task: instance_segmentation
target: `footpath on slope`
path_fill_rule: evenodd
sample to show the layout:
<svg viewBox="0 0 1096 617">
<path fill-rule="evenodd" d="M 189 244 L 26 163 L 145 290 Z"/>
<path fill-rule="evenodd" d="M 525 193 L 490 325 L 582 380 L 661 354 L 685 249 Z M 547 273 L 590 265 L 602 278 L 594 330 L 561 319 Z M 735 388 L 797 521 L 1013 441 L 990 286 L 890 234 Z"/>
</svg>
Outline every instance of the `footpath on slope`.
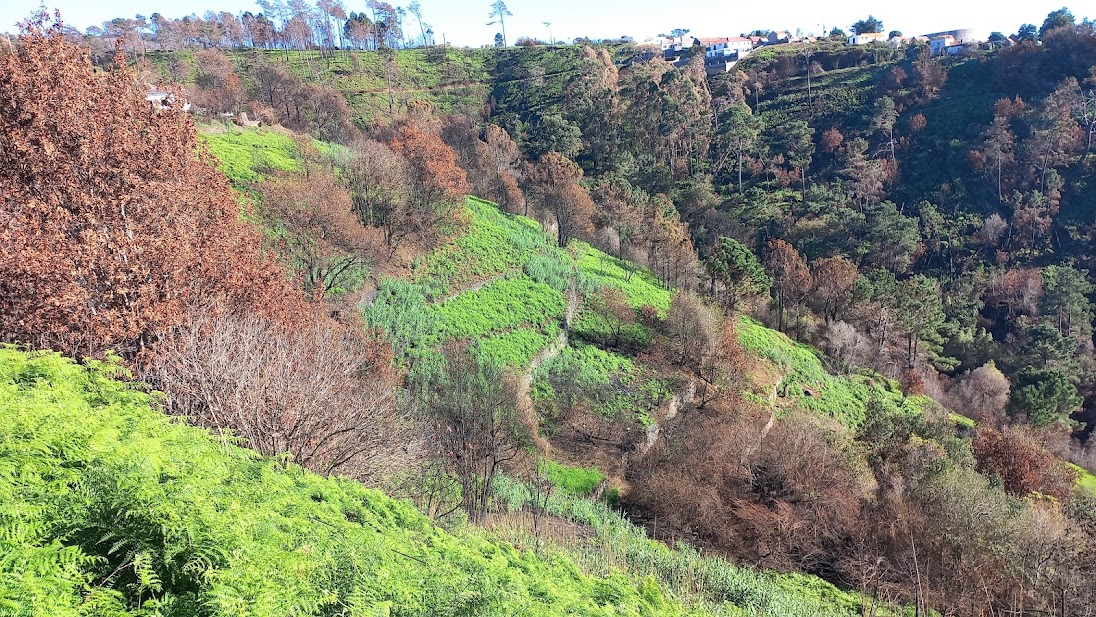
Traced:
<svg viewBox="0 0 1096 617">
<path fill-rule="evenodd" d="M 518 386 L 517 399 L 517 409 L 519 417 L 527 419 L 529 425 L 533 431 L 533 438 L 539 449 L 546 452 L 549 446 L 548 442 L 540 436 L 537 430 L 536 412 L 531 395 L 531 387 L 533 379 L 538 368 L 558 355 L 569 344 L 569 333 L 572 321 L 578 305 L 577 280 L 573 279 L 567 294 L 567 301 L 563 327 L 555 340 L 549 345 L 536 354 L 522 375 Z"/>
</svg>

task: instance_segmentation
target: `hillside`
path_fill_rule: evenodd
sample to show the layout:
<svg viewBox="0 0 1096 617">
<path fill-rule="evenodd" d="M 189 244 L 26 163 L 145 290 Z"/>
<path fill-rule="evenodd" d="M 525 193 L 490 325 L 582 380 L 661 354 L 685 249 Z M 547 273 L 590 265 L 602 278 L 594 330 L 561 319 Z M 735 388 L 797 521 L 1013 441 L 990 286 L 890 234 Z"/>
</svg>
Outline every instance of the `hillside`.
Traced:
<svg viewBox="0 0 1096 617">
<path fill-rule="evenodd" d="M 55 354 L 22 352 L 7 346 L 0 351 L 0 411 L 5 419 L 0 437 L 0 491 L 4 504 L 0 520 L 3 551 L 0 605 L 12 615 L 143 614 L 190 614 L 200 606 L 203 614 L 591 614 L 662 615 L 683 612 L 652 583 L 617 575 L 602 579 L 583 575 L 566 557 L 513 548 L 471 528 L 454 535 L 441 530 L 409 506 L 347 480 L 322 478 L 276 459 L 264 459 L 231 443 L 165 418 L 153 409 L 155 398 L 115 379 L 122 369 L 109 363 L 89 363 L 85 368 Z"/>
<path fill-rule="evenodd" d="M 861 598 L 814 577 L 761 572 L 682 545 L 669 549 L 591 493 L 605 475 L 577 452 L 561 446 L 554 456 L 586 466 L 546 462 L 558 490 L 543 505 L 556 533 L 531 536 L 527 516 L 538 499 L 527 483 L 502 475 L 493 495 L 495 519 L 485 530 L 463 525 L 444 531 L 409 506 L 346 479 L 325 479 L 279 459 L 269 459 L 160 415 L 158 396 L 145 393 L 115 361 L 76 363 L 56 354 L 0 349 L 0 414 L 8 419 L 0 436 L 0 495 L 5 495 L 1 605 L 15 614 L 81 614 L 91 612 L 183 614 L 197 604 L 212 614 L 410 614 L 851 615 L 860 611 Z M 637 357 L 669 307 L 671 292 L 644 268 L 608 256 L 581 241 L 560 250 L 534 220 L 503 213 L 486 201 L 468 199 L 468 228 L 420 260 L 409 280 L 386 280 L 365 310 L 367 321 L 389 330 L 406 363 L 424 366 L 446 341 L 474 340 L 485 357 L 525 373 L 548 439 L 552 439 L 559 376 L 573 373 L 598 417 L 633 425 L 634 438 L 642 442 L 659 417 L 659 401 L 680 385 Z M 300 154 L 287 135 L 269 130 L 206 134 L 203 138 L 238 188 L 245 189 L 265 170 L 296 171 Z M 632 324 L 614 346 L 594 303 L 598 288 L 618 289 L 634 309 L 649 307 L 650 322 Z M 625 468 L 605 469 L 620 486 Z"/>
<path fill-rule="evenodd" d="M 1096 105 L 1096 24 L 1057 10 L 1017 40 L 938 54 L 918 39 L 901 49 L 828 40 L 761 47 L 729 73 L 712 76 L 695 45 L 674 65 L 631 45 L 537 45 L 475 50 L 407 49 L 380 6 L 331 32 L 328 8 L 296 5 L 277 22 L 262 16 L 157 20 L 128 65 L 100 54 L 111 34 L 88 32 L 96 62 L 61 23 L 31 20 L 0 60 L 0 160 L 0 187 L 15 197 L 1 204 L 0 272 L 0 353 L 0 416 L 16 419 L 0 433 L 0 478 L 0 536 L 18 561 L 0 560 L 0 609 L 172 614 L 660 614 L 809 616 L 1047 614 L 1084 617 L 1096 598 L 1096 450 L 1087 442 L 1096 418 L 1096 281 L 1087 248 L 1096 238 L 1090 207 Z M 115 102 L 56 113 L 57 74 L 72 97 Z M 146 86 L 167 80 L 185 86 L 149 100 Z M 137 52 L 146 38 L 168 52 Z"/>
<path fill-rule="evenodd" d="M 441 112 L 473 111 L 483 108 L 487 101 L 488 79 L 486 65 L 491 50 L 439 49 L 413 49 L 393 50 L 389 57 L 374 52 L 342 50 L 331 53 L 308 51 L 253 50 L 228 54 L 234 70 L 247 79 L 245 85 L 250 88 L 259 87 L 263 67 L 284 66 L 302 80 L 327 84 L 343 96 L 353 111 L 353 120 L 361 126 L 380 120 L 390 120 L 405 112 L 410 101 L 426 102 Z M 200 76 L 194 52 L 179 51 L 149 54 L 147 58 L 153 68 L 162 78 L 192 84 Z"/>
<path fill-rule="evenodd" d="M 198 605 L 211 615 L 358 614 L 493 614 L 672 615 L 686 612 L 650 579 L 633 573 L 669 577 L 690 594 L 722 599 L 717 603 L 695 605 L 694 614 L 852 615 L 857 607 L 855 599 L 819 582 L 797 577 L 772 578 L 688 551 L 670 551 L 645 539 L 644 534 L 601 506 L 559 495 L 549 506 L 554 515 L 592 526 L 603 549 L 612 546 L 621 561 L 602 553 L 601 562 L 583 564 L 604 573 L 600 577 L 583 574 L 567 554 L 554 549 L 518 549 L 476 529 L 443 531 L 408 505 L 344 479 L 324 479 L 276 459 L 263 458 L 226 440 L 167 419 L 155 410 L 155 398 L 116 378 L 125 372 L 114 364 L 90 362 L 84 367 L 53 353 L 27 353 L 7 346 L 0 350 L 0 412 L 7 419 L 0 434 L 1 545 L 5 556 L 0 565 L 0 604 L 12 615 L 143 614 L 188 614 Z M 521 489 L 507 488 L 504 498 L 519 508 Z"/>
<path fill-rule="evenodd" d="M 651 575 L 673 589 L 681 590 L 672 569 L 699 558 L 691 550 L 651 553 L 648 532 L 671 543 L 683 535 L 702 545 L 712 545 L 710 538 L 666 523 L 659 530 L 643 498 L 651 481 L 649 454 L 677 451 L 694 438 L 689 432 L 695 420 L 725 413 L 730 426 L 750 416 L 752 407 L 792 427 L 802 423 L 804 413 L 838 424 L 817 427 L 835 441 L 856 440 L 850 455 L 859 490 L 867 491 L 873 482 L 864 478 L 866 453 L 927 442 L 954 459 L 939 462 L 940 470 L 970 468 L 970 419 L 947 413 L 925 396 L 906 396 L 897 383 L 867 370 L 848 371 L 816 349 L 745 317 L 738 320 L 736 339 L 746 354 L 740 408 L 712 402 L 706 411 L 697 391 L 708 386 L 686 367 L 658 359 L 674 294 L 644 267 L 614 258 L 578 240 L 561 250 L 536 221 L 500 211 L 494 204 L 470 197 L 463 212 L 464 229 L 415 261 L 408 276 L 373 281 L 378 290 L 362 299 L 366 322 L 386 333 L 409 372 L 410 387 L 434 371 L 446 345 L 465 344 L 483 360 L 506 367 L 519 378 L 519 408 L 536 418 L 533 436 L 554 489 L 543 506 L 531 480 L 504 475 L 495 488 L 496 513 L 488 526 L 519 543 L 549 542 L 604 575 L 609 564 L 618 564 L 637 576 Z M 689 583 L 685 597 L 704 603 L 731 593 L 714 573 L 728 568 L 746 578 L 730 587 L 738 593 L 771 583 L 716 559 L 698 561 L 713 572 Z M 780 602 L 853 607 L 860 601 L 831 587 L 815 600 L 807 579 L 777 577 Z M 605 311 L 605 290 L 616 292 L 636 318 L 622 320 Z M 209 136 L 215 152 L 222 140 L 269 140 L 270 148 L 282 138 L 271 132 L 241 132 L 238 137 Z M 648 526 L 644 532 L 609 506 L 626 502 L 629 514 Z M 893 433 L 878 433 L 882 425 L 910 430 L 908 445 Z M 550 520 L 535 531 L 537 508 L 545 508 Z"/>
</svg>

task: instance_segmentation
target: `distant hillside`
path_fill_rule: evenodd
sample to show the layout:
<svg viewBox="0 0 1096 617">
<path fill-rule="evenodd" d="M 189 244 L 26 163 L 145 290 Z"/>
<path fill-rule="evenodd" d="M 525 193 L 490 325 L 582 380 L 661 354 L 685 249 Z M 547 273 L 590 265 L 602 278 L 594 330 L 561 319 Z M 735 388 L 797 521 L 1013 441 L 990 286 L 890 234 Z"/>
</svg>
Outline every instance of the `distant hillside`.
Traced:
<svg viewBox="0 0 1096 617">
<path fill-rule="evenodd" d="M 289 51 L 267 50 L 226 51 L 236 72 L 243 78 L 245 87 L 253 87 L 257 66 L 264 62 L 285 66 L 303 80 L 328 84 L 344 96 L 352 109 L 354 121 L 363 127 L 377 120 L 390 120 L 406 111 L 408 103 L 415 101 L 430 103 L 438 112 L 470 111 L 479 114 L 487 103 L 490 77 L 486 71 L 492 50 L 443 49 L 439 48 L 391 50 L 390 56 L 368 51 Z M 191 84 L 198 75 L 193 51 L 150 53 L 147 57 L 162 77 L 170 81 L 180 80 Z"/>
</svg>

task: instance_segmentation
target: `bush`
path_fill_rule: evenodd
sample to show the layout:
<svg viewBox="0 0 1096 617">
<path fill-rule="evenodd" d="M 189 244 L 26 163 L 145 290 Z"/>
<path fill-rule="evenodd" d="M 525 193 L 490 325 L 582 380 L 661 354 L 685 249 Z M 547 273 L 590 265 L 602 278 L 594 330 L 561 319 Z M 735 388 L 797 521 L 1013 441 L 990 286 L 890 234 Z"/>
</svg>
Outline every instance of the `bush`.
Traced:
<svg viewBox="0 0 1096 617">
<path fill-rule="evenodd" d="M 1008 427 L 999 432 L 989 428 L 980 428 L 973 442 L 978 471 L 990 477 L 999 478 L 1005 490 L 1022 497 L 1035 492 L 1054 497 L 1063 502 L 1069 499 L 1080 474 L 1063 461 L 1059 460 L 1042 444 L 1021 429 Z"/>
<path fill-rule="evenodd" d="M 418 432 L 397 411 L 396 399 L 398 382 L 390 346 L 363 333 L 358 324 L 341 325 L 319 313 L 291 330 L 254 315 L 194 316 L 161 343 L 159 352 L 147 374 L 164 393 L 167 411 L 203 426 L 242 438 L 248 446 L 268 456 L 285 456 L 300 465 L 323 474 L 336 473 L 378 484 L 386 476 L 413 463 Z M 399 450 L 390 447 L 394 442 L 405 445 Z"/>
</svg>

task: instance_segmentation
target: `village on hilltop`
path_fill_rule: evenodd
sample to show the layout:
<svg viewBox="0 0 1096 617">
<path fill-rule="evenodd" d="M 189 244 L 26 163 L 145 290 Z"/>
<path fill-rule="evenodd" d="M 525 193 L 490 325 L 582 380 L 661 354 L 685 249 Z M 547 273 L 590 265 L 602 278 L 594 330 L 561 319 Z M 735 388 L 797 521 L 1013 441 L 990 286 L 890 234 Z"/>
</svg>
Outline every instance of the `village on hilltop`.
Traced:
<svg viewBox="0 0 1096 617">
<path fill-rule="evenodd" d="M 844 40 L 847 45 L 885 45 L 894 50 L 917 44 L 929 45 L 932 55 L 961 55 L 977 49 L 989 49 L 1017 45 L 1018 41 L 1013 37 L 1002 37 L 987 41 L 979 37 L 974 29 L 964 28 L 907 37 L 898 32 L 856 32 L 846 36 L 844 32 L 835 28 L 828 37 L 805 36 L 781 30 L 756 31 L 751 35 L 712 37 L 691 37 L 688 30 L 676 30 L 670 35 L 661 35 L 636 43 L 638 47 L 647 48 L 652 56 L 657 49 L 666 61 L 681 65 L 702 49 L 705 55 L 705 68 L 710 75 L 729 71 L 741 60 L 759 48 L 791 44 L 809 44 L 824 40 Z"/>
</svg>

